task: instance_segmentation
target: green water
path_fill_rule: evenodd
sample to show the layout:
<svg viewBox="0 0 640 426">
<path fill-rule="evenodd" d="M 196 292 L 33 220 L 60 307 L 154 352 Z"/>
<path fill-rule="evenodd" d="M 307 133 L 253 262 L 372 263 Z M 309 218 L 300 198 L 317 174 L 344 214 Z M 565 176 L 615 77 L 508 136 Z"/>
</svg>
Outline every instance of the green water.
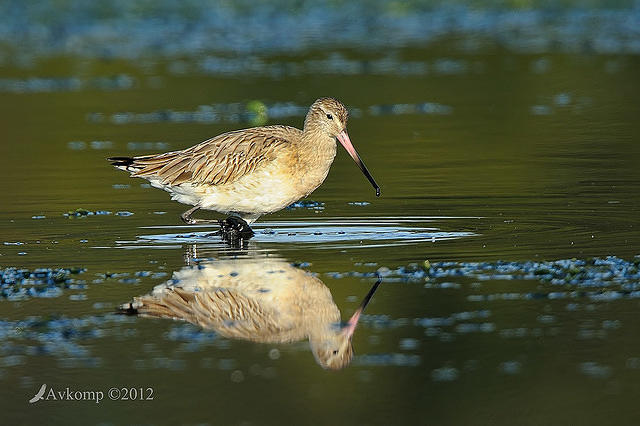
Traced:
<svg viewBox="0 0 640 426">
<path fill-rule="evenodd" d="M 259 263 L 265 254 L 300 263 L 324 282 L 346 321 L 375 280 L 350 274 L 431 261 L 537 261 L 614 255 L 629 260 L 640 253 L 640 102 L 639 58 L 633 55 L 513 54 L 498 50 L 482 54 L 452 54 L 445 48 L 398 50 L 399 61 L 427 63 L 436 71 L 415 74 L 315 73 L 271 77 L 262 75 L 215 76 L 194 70 L 172 73 L 170 60 L 149 60 L 145 63 L 64 58 L 41 60 L 28 67 L 0 67 L 0 79 L 78 77 L 79 89 L 0 93 L 0 159 L 3 187 L 0 209 L 0 241 L 23 245 L 0 245 L 0 267 L 83 267 L 86 289 L 65 289 L 59 297 L 0 301 L 0 316 L 5 320 L 99 317 L 98 323 L 76 327 L 100 332 L 89 337 L 73 333 L 66 338 L 76 349 L 39 353 L 34 349 L 46 343 L 18 333 L 3 337 L 0 373 L 3 421 L 11 425 L 26 418 L 51 423 L 324 424 L 634 424 L 640 415 L 636 402 L 639 394 L 638 299 L 473 301 L 469 295 L 556 291 L 553 285 L 536 280 L 476 280 L 458 276 L 438 280 L 459 285 L 437 289 L 420 282 L 383 281 L 354 337 L 355 361 L 338 372 L 322 370 L 304 342 L 266 345 L 214 336 L 192 348 L 198 328 L 167 320 L 112 316 L 117 306 L 149 292 L 185 266 L 184 254 L 196 243 L 199 257 L 224 258 L 240 255 Z M 348 123 L 350 137 L 383 190 L 380 199 L 342 149 L 325 183 L 309 197 L 323 204 L 322 209 L 291 209 L 263 217 L 256 225 L 257 237 L 239 252 L 214 239 L 186 241 L 174 235 L 213 229 L 184 227 L 178 216 L 186 207 L 170 201 L 167 194 L 110 167 L 104 158 L 184 148 L 225 131 L 250 126 L 241 118 L 202 122 L 166 120 L 117 124 L 113 114 L 197 110 L 200 105 L 291 102 L 304 108 L 320 96 L 335 96 L 356 111 Z M 45 401 L 26 403 L 44 383 L 57 389 L 106 390 L 112 387 L 153 387 L 153 401 Z M 451 324 L 432 334 L 418 320 L 487 310 L 467 323 L 491 323 L 485 332 L 465 332 Z M 78 208 L 133 212 L 132 216 L 109 215 L 69 219 L 62 214 Z M 87 81 L 126 73 L 132 84 L 105 89 Z M 380 105 L 420 104 L 427 102 L 446 107 L 437 113 L 419 113 L 410 107 L 375 109 Z M 302 126 L 302 115 L 268 119 L 266 123 Z M 354 61 L 369 60 L 376 55 L 345 50 L 337 53 Z M 275 62 L 304 63 L 312 54 L 268 58 Z M 135 282 L 111 278 L 97 282 L 106 272 L 128 274 Z M 138 270 L 168 275 L 135 277 Z M 442 61 L 459 65 L 437 71 Z M 186 337 L 169 337 L 184 329 Z"/>
</svg>

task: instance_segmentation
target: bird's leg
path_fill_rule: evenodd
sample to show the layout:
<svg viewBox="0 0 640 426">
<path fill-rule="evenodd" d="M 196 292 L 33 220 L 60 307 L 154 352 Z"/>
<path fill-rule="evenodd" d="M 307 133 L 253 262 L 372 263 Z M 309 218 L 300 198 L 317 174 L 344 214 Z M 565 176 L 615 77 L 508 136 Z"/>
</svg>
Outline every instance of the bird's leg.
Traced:
<svg viewBox="0 0 640 426">
<path fill-rule="evenodd" d="M 191 217 L 192 214 L 200 208 L 197 206 L 195 206 L 181 214 L 181 218 L 184 222 L 188 224 L 192 224 L 196 223 L 196 220 L 192 218 Z"/>
<path fill-rule="evenodd" d="M 255 235 L 248 223 L 241 218 L 236 216 L 229 216 L 228 218 L 219 221 L 221 229 L 221 233 L 224 239 L 231 241 L 242 239 L 242 240 L 249 239 Z"/>
<path fill-rule="evenodd" d="M 197 258 L 197 248 L 196 244 L 190 244 L 186 246 L 184 257 L 185 263 L 187 266 L 191 266 L 197 264 L 196 260 Z"/>
<path fill-rule="evenodd" d="M 197 211 L 200 207 L 198 206 L 194 206 L 194 207 L 188 210 L 181 214 L 181 219 L 186 223 L 191 225 L 196 224 L 204 224 L 217 223 L 220 222 L 216 220 L 212 220 L 196 219 L 191 217 L 191 215 Z"/>
</svg>

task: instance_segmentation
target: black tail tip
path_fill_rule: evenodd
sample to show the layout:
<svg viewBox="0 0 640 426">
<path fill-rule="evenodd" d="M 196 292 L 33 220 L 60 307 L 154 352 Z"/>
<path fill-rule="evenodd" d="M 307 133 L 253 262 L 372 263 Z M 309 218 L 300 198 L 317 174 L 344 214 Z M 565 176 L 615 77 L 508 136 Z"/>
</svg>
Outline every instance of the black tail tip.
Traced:
<svg viewBox="0 0 640 426">
<path fill-rule="evenodd" d="M 110 157 L 106 159 L 111 162 L 112 165 L 118 167 L 118 166 L 122 166 L 126 167 L 132 165 L 134 161 L 135 160 L 131 157 Z"/>
<path fill-rule="evenodd" d="M 118 314 L 130 316 L 134 316 L 138 315 L 138 311 L 137 309 L 133 307 L 132 303 L 127 303 L 118 307 L 116 314 Z"/>
</svg>

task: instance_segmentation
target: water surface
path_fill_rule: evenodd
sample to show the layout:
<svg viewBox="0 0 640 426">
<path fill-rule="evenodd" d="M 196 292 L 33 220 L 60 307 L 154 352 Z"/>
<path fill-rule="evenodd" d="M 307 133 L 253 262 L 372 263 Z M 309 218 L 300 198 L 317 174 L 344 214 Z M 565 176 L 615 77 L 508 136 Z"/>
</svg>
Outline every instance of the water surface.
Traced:
<svg viewBox="0 0 640 426">
<path fill-rule="evenodd" d="M 0 265 L 5 275 L 0 312 L 0 379 L 3 383 L 2 412 L 9 423 L 28 417 L 66 424 L 80 417 L 91 423 L 146 422 L 150 423 L 279 424 L 290 418 L 298 423 L 513 424 L 631 424 L 640 414 L 636 406 L 640 365 L 637 277 L 640 236 L 639 59 L 632 53 L 544 50 L 540 53 L 491 47 L 460 52 L 444 42 L 376 51 L 338 47 L 258 55 L 250 67 L 244 55 L 159 56 L 136 61 L 50 53 L 25 65 L 6 61 L 1 69 L 0 125 L 3 130 L 0 154 L 4 186 L 0 214 Z M 301 126 L 306 107 L 319 96 L 336 96 L 351 108 L 350 137 L 383 190 L 379 199 L 347 155 L 340 150 L 326 182 L 309 197 L 313 202 L 260 218 L 254 239 L 243 247 L 230 247 L 209 234 L 215 227 L 184 226 L 178 216 L 186 207 L 170 201 L 168 195 L 107 165 L 107 156 L 144 154 L 184 148 L 221 132 L 262 123 Z M 355 357 L 349 366 L 337 372 L 325 371 L 315 362 L 307 343 L 257 343 L 231 339 L 189 323 L 115 315 L 118 306 L 150 291 L 199 259 L 209 261 L 274 256 L 315 275 L 325 284 L 345 321 L 380 274 L 384 278 L 353 338 Z M 26 403 L 44 383 L 62 389 L 154 388 L 154 401 L 55 402 Z M 39 268 L 80 268 L 52 273 L 53 284 L 35 284 L 45 273 L 23 280 Z M 64 216 L 80 208 L 103 214 Z"/>
</svg>

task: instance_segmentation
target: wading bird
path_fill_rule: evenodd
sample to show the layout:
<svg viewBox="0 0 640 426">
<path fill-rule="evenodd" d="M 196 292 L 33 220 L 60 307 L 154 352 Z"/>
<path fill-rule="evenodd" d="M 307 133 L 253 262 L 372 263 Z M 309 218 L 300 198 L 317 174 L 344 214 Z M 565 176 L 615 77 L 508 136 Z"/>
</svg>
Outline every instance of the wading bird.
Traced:
<svg viewBox="0 0 640 426">
<path fill-rule="evenodd" d="M 182 220 L 189 224 L 206 223 L 212 222 L 190 217 L 193 213 L 200 209 L 217 211 L 229 215 L 227 219 L 219 221 L 223 232 L 232 232 L 244 237 L 253 235 L 249 225 L 264 214 L 275 212 L 310 194 L 324 181 L 336 154 L 336 140 L 340 142 L 376 190 L 376 195 L 380 196 L 380 189 L 351 143 L 346 128 L 348 113 L 343 104 L 332 98 L 320 98 L 312 104 L 305 118 L 303 130 L 288 126 L 279 125 L 258 127 L 224 133 L 187 149 L 160 154 L 134 157 L 112 157 L 108 159 L 117 168 L 130 172 L 131 176 L 147 179 L 152 186 L 168 191 L 174 201 L 194 206 L 181 215 Z"/>
<path fill-rule="evenodd" d="M 327 369 L 340 369 L 349 364 L 353 356 L 352 339 L 360 316 L 380 284 L 380 280 L 373 285 L 361 304 L 346 324 L 341 324 L 340 313 L 329 290 L 324 283 L 310 272 L 294 267 L 282 259 L 268 258 L 246 258 L 203 262 L 195 266 L 188 266 L 174 273 L 171 280 L 154 288 L 151 293 L 138 297 L 120 307 L 120 313 L 182 320 L 216 332 L 224 337 L 263 343 L 286 343 L 308 339 L 311 350 L 318 364 Z"/>
</svg>

